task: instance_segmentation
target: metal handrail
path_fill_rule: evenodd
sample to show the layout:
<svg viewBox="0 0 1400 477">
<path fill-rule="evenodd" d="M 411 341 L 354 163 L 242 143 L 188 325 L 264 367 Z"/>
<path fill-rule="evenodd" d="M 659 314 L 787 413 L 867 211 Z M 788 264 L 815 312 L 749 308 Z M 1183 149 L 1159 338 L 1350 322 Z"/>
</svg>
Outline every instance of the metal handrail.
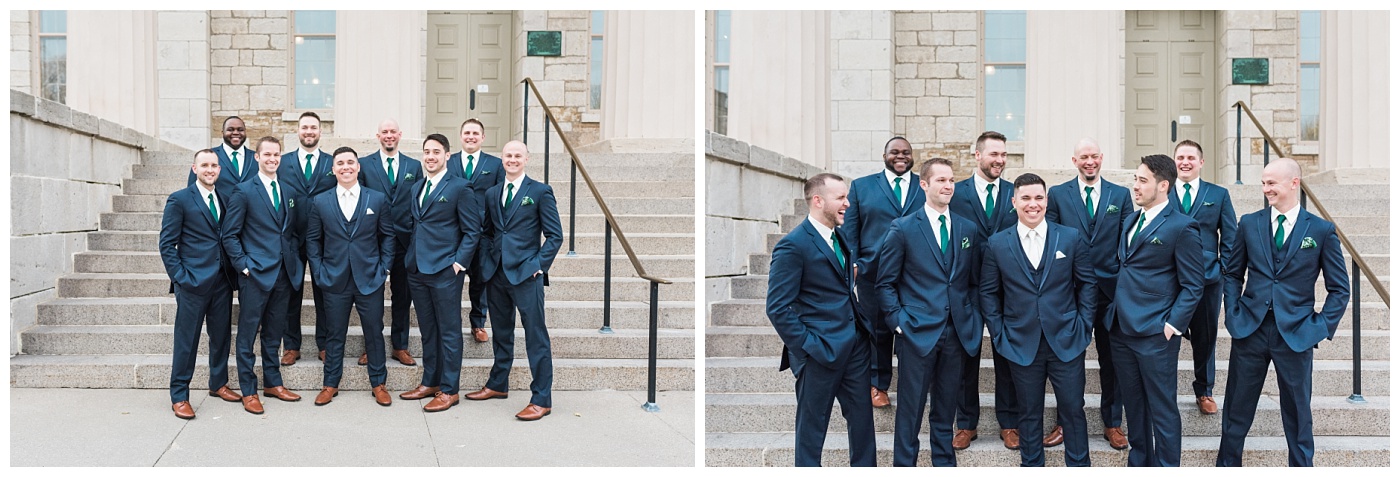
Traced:
<svg viewBox="0 0 1400 477">
<path fill-rule="evenodd" d="M 605 218 L 604 245 L 604 323 L 599 333 L 611 334 L 610 318 L 611 302 L 611 236 L 615 233 L 619 242 L 639 277 L 649 281 L 650 293 L 648 377 L 648 401 L 641 406 L 648 412 L 657 412 L 656 396 L 659 284 L 672 284 L 669 280 L 648 275 L 599 191 L 583 165 L 567 136 L 560 134 L 560 138 L 571 159 L 569 256 L 574 256 L 575 214 L 577 182 L 574 176 L 575 171 L 581 176 L 596 200 Z M 545 113 L 545 182 L 548 183 L 549 171 L 549 131 L 551 124 L 556 131 L 562 131 L 555 117 L 531 78 L 527 77 L 520 82 L 525 85 L 522 142 L 528 143 L 528 124 L 529 101 L 531 90 Z"/>
</svg>

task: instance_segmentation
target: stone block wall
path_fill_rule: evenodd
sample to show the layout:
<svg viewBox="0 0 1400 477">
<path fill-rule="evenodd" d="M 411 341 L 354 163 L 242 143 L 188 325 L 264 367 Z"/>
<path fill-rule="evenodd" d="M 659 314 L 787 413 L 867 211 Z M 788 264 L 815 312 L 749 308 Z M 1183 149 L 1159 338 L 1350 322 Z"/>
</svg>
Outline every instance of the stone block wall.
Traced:
<svg viewBox="0 0 1400 477">
<path fill-rule="evenodd" d="M 590 10 L 521 10 L 514 14 L 515 50 L 514 74 L 518 82 L 527 77 L 532 79 L 560 124 L 561 131 L 551 130 L 552 138 L 564 133 L 576 147 L 593 143 L 601 139 L 597 113 L 589 111 L 589 88 Z M 527 56 L 527 37 L 528 31 L 561 31 L 563 52 L 560 57 Z M 531 151 L 543 151 L 544 113 L 532 93 L 527 127 L 532 137 L 529 143 Z M 513 121 L 520 121 L 524 114 L 523 106 L 524 84 L 517 84 L 511 94 L 514 111 L 512 115 Z M 511 126 L 515 138 L 520 138 L 519 126 Z M 562 144 L 553 139 L 550 146 L 562 148 Z"/>
<path fill-rule="evenodd" d="M 1217 12 L 1217 83 L 1221 85 L 1217 95 L 1220 108 L 1217 123 L 1219 150 L 1226 151 L 1227 157 L 1206 160 L 1217 165 L 1217 177 L 1234 177 L 1236 138 L 1234 102 L 1243 100 L 1286 155 L 1291 155 L 1299 142 L 1299 49 L 1298 10 L 1259 11 L 1227 10 Z M 1246 116 L 1243 120 L 1243 136 L 1246 141 L 1243 148 L 1242 176 L 1248 184 L 1262 173 L 1264 138 Z M 1269 62 L 1269 85 L 1231 85 L 1232 58 L 1267 58 Z M 1316 146 L 1309 148 L 1314 154 L 1302 163 L 1316 169 Z M 1271 158 L 1279 157 L 1279 151 L 1270 151 Z"/>
<path fill-rule="evenodd" d="M 210 86 L 209 13 L 204 11 L 162 11 L 157 13 L 157 67 L 159 107 L 158 120 L 160 138 L 196 151 L 210 145 L 210 130 L 218 137 L 223 118 L 215 120 L 210 117 Z"/>
<path fill-rule="evenodd" d="M 933 157 L 943 157 L 954 161 L 958 166 L 958 177 L 969 177 L 976 162 L 971 153 L 971 145 L 980 133 L 977 95 L 980 90 L 978 13 L 974 11 L 894 11 L 894 70 L 895 102 L 894 132 L 905 136 L 913 146 L 918 162 Z M 1008 159 L 1008 168 L 1020 158 Z"/>
<path fill-rule="evenodd" d="M 10 88 L 28 93 L 35 93 L 33 82 L 33 51 L 37 46 L 33 44 L 33 38 L 32 25 L 30 20 L 31 10 L 10 10 Z"/>
<path fill-rule="evenodd" d="M 886 141 L 894 135 L 895 101 L 894 90 L 895 49 L 893 23 L 895 13 L 887 10 L 871 11 L 837 11 L 831 13 L 830 22 L 831 47 L 829 51 L 831 70 L 830 92 L 831 100 L 831 148 L 832 169 L 837 173 L 858 178 L 882 167 L 881 151 Z"/>
<path fill-rule="evenodd" d="M 293 109 L 291 78 L 292 58 L 291 11 L 257 10 L 244 11 L 212 10 L 209 14 L 209 120 L 208 133 L 210 138 L 221 137 L 222 120 L 231 115 L 238 115 L 245 121 L 249 139 L 264 136 L 284 137 L 296 133 L 297 118 L 302 111 Z M 322 137 L 334 135 L 334 118 L 324 111 L 318 111 L 322 118 Z"/>
</svg>

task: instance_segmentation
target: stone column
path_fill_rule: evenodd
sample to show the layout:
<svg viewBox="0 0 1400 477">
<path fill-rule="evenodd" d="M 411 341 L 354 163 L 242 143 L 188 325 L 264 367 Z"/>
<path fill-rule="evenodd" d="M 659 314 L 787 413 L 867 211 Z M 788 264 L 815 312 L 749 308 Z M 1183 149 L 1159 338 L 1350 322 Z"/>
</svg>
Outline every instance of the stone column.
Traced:
<svg viewBox="0 0 1400 477">
<path fill-rule="evenodd" d="M 1024 167 L 1028 169 L 1061 169 L 1073 167 L 1070 158 L 1077 143 L 1083 136 L 1096 139 L 1105 158 L 1104 169 L 1121 169 L 1123 107 L 1122 86 L 1124 46 L 1122 35 L 1124 11 L 1028 11 L 1027 16 L 1027 42 L 1026 89 L 1027 95 Z"/>
<path fill-rule="evenodd" d="M 156 65 L 156 11 L 86 11 L 72 10 L 68 12 L 67 106 L 123 125 L 152 136 L 158 135 L 157 109 L 158 100 Z M 198 94 L 189 92 L 191 98 Z"/>
<path fill-rule="evenodd" d="M 735 45 L 749 45 L 733 49 L 731 55 L 731 83 L 728 136 L 825 169 L 831 170 L 830 147 L 830 113 L 831 103 L 829 59 L 828 11 L 783 11 L 779 12 L 733 11 L 732 36 Z"/>
<path fill-rule="evenodd" d="M 10 77 L 10 88 L 27 94 L 40 95 L 35 79 L 39 76 L 33 71 L 35 58 L 39 55 L 39 48 L 34 38 L 34 30 L 38 29 L 30 20 L 33 12 L 28 10 L 10 10 L 10 52 L 11 56 Z"/>
<path fill-rule="evenodd" d="M 601 139 L 632 138 L 694 138 L 695 94 L 695 15 L 693 11 L 607 11 L 605 20 L 603 82 L 601 112 Z"/>
<path fill-rule="evenodd" d="M 894 133 L 894 69 L 893 12 L 886 10 L 869 11 L 837 11 L 831 13 L 831 43 L 833 63 L 831 72 L 832 128 L 831 142 L 832 154 L 832 170 L 848 177 L 860 177 L 883 168 L 881 154 L 883 146 Z"/>
<path fill-rule="evenodd" d="M 160 138 L 190 149 L 201 149 L 210 145 L 209 138 L 211 123 L 209 95 L 210 79 L 209 14 L 204 11 L 161 11 L 157 14 L 157 56 L 156 61 L 159 117 L 158 122 Z"/>
<path fill-rule="evenodd" d="M 1321 171 L 1355 169 L 1389 169 L 1390 118 L 1389 81 L 1389 17 L 1386 13 L 1351 11 L 1324 11 L 1322 15 L 1321 100 L 1319 167 Z"/>
<path fill-rule="evenodd" d="M 392 118 L 396 120 L 405 138 L 423 138 L 424 70 L 424 46 L 420 32 L 426 24 L 426 13 L 422 11 L 340 11 L 336 17 L 337 41 L 335 100 L 335 117 L 337 136 L 353 138 L 372 138 L 382 120 Z"/>
</svg>

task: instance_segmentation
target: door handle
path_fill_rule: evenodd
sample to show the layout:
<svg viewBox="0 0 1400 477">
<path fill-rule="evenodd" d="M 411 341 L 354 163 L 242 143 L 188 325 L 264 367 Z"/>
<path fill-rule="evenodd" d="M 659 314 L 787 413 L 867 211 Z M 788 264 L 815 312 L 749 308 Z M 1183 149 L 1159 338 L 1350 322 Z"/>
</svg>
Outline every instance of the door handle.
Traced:
<svg viewBox="0 0 1400 477">
<path fill-rule="evenodd" d="M 469 110 L 475 110 L 476 98 L 476 92 L 474 88 L 469 91 Z M 1173 137 L 1175 137 L 1175 133 L 1173 131 Z"/>
<path fill-rule="evenodd" d="M 1178 122 L 1174 119 L 1171 123 L 1170 136 L 1171 134 L 1171 142 L 1176 144 L 1177 140 L 1177 130 Z"/>
</svg>

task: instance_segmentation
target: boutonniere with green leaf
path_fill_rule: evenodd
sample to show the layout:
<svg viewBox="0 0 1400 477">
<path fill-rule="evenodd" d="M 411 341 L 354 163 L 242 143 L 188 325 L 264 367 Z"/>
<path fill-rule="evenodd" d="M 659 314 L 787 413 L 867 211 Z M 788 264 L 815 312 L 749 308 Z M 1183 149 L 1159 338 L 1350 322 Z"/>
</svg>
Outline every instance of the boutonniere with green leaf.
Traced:
<svg viewBox="0 0 1400 477">
<path fill-rule="evenodd" d="M 531 197 L 527 196 L 525 196 L 522 200 L 522 206 L 526 206 L 533 205 L 535 202 Z"/>
<path fill-rule="evenodd" d="M 488 175 L 492 172 L 490 170 L 486 170 L 479 173 L 482 175 Z"/>
<path fill-rule="evenodd" d="M 405 175 L 404 180 L 407 181 L 412 181 L 416 178 L 415 177 L 412 173 L 409 173 Z"/>
<path fill-rule="evenodd" d="M 970 242 L 969 238 L 965 237 L 964 237 L 961 242 L 961 248 L 964 249 L 970 248 Z"/>
<path fill-rule="evenodd" d="M 447 200 L 445 196 L 440 196 L 437 202 L 445 203 Z"/>
<path fill-rule="evenodd" d="M 1303 249 L 1315 248 L 1317 245 L 1312 237 L 1304 237 L 1300 248 Z"/>
<path fill-rule="evenodd" d="M 296 204 L 294 199 L 292 198 L 288 198 L 288 207 L 290 208 L 294 208 Z"/>
<path fill-rule="evenodd" d="M 1120 212 L 1120 208 L 1118 206 L 1110 204 L 1107 208 L 1107 213 L 1113 214 L 1114 213 L 1118 213 Z"/>
<path fill-rule="evenodd" d="M 1150 242 L 1152 244 L 1158 245 L 1162 245 L 1163 244 L 1157 237 L 1153 237 Z"/>
<path fill-rule="evenodd" d="M 1216 204 L 1213 202 L 1204 202 L 1204 204 L 1203 205 L 1207 207 L 1213 206 Z"/>
<path fill-rule="evenodd" d="M 335 175 L 334 171 L 327 171 L 329 172 L 325 175 L 329 177 L 334 177 Z"/>
</svg>

